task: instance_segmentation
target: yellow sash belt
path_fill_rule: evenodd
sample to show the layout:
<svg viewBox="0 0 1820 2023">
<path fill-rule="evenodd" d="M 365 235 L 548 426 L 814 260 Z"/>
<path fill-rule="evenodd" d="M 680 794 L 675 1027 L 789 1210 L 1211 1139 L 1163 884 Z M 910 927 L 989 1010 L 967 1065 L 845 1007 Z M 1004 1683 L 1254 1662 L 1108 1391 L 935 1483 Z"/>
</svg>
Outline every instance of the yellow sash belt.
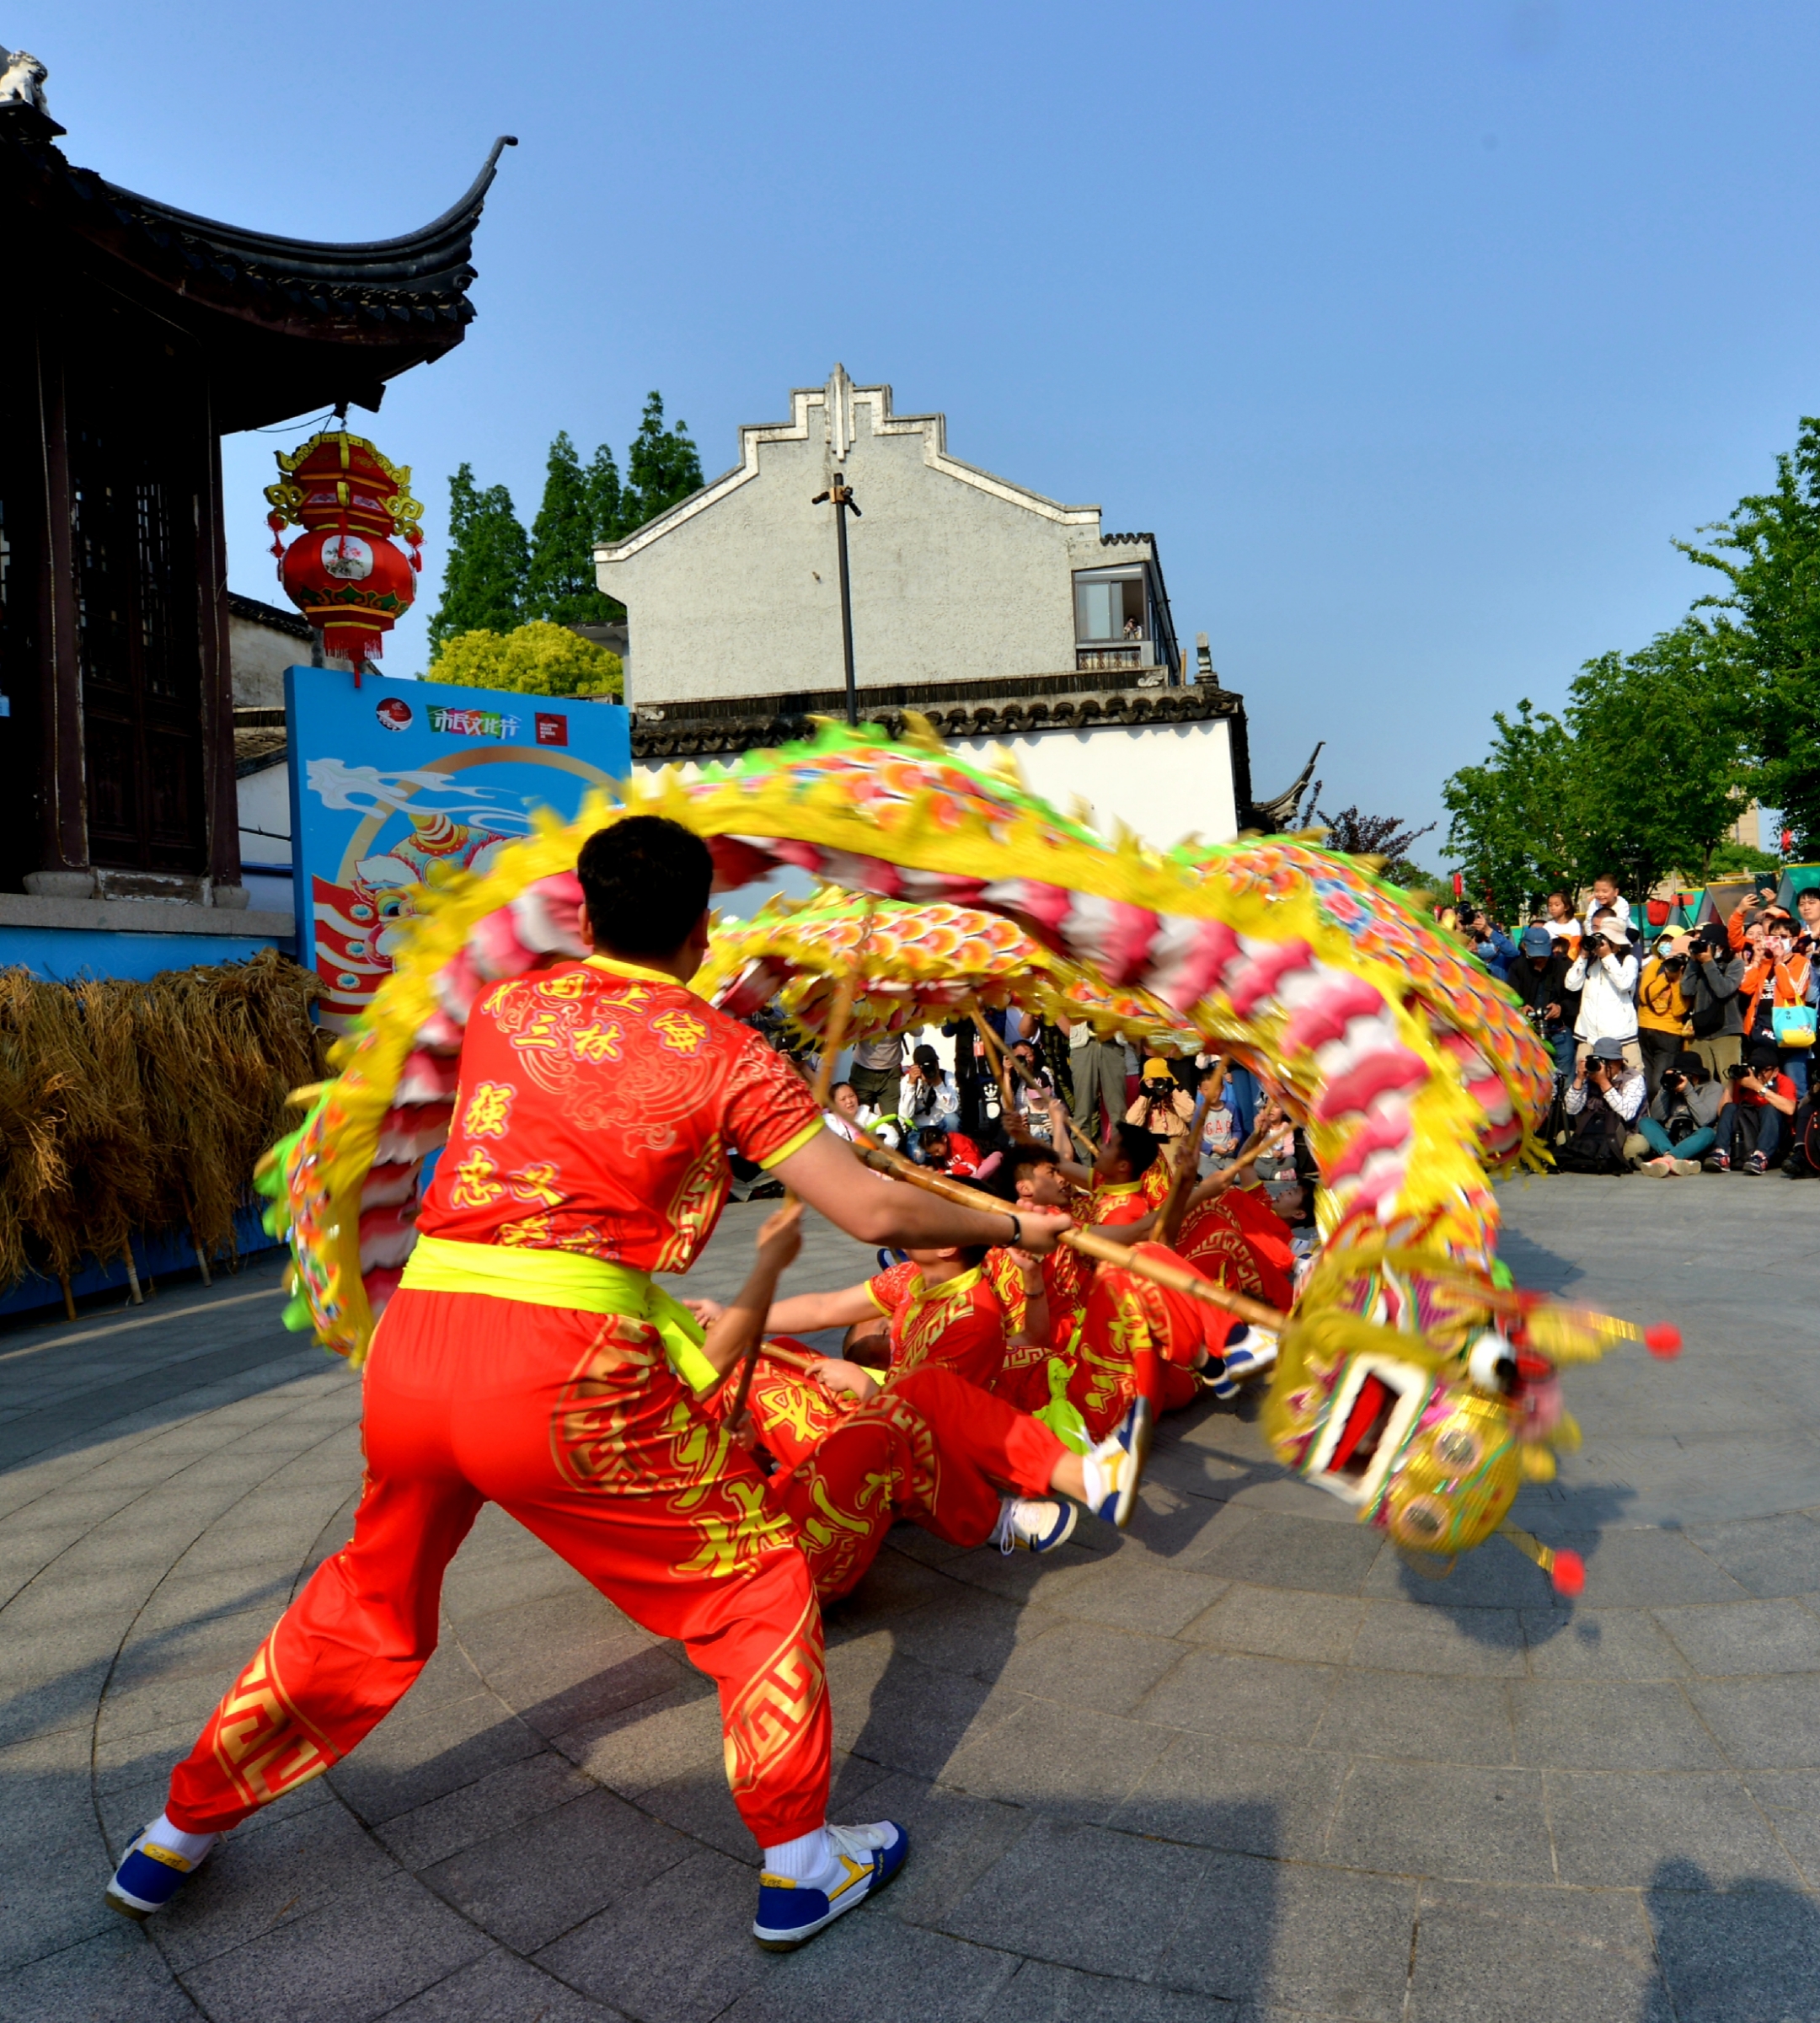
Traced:
<svg viewBox="0 0 1820 2023">
<path fill-rule="evenodd" d="M 642 1271 L 569 1251 L 467 1243 L 420 1235 L 407 1260 L 400 1282 L 404 1289 L 467 1293 L 604 1315 L 615 1314 L 646 1322 L 659 1332 L 673 1370 L 699 1395 L 719 1383 L 720 1377 L 700 1351 L 704 1331 L 691 1314 Z"/>
</svg>

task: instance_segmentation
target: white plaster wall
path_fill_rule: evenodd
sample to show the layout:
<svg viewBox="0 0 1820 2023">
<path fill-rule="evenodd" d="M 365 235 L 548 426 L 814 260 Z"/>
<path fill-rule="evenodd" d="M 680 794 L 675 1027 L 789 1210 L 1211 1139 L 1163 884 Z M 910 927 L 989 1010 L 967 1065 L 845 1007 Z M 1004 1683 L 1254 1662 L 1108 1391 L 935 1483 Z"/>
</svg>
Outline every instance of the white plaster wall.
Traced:
<svg viewBox="0 0 1820 2023">
<path fill-rule="evenodd" d="M 923 430 L 875 434 L 875 403 L 854 400 L 854 438 L 843 464 L 863 513 L 848 526 L 858 686 L 993 678 L 1071 670 L 1075 661 L 1072 570 L 1138 557 L 1101 548 L 1096 509 L 1035 509 L 931 465 Z M 758 473 L 623 560 L 599 563 L 600 587 L 627 604 L 639 703 L 794 693 L 840 686 L 844 679 L 832 508 L 810 501 L 828 482 L 827 407 L 810 404 L 803 440 L 767 440 L 757 445 Z"/>
<path fill-rule="evenodd" d="M 237 784 L 240 830 L 239 848 L 243 861 L 266 864 L 291 863 L 292 827 L 288 766 L 281 762 L 238 779 Z"/>
<path fill-rule="evenodd" d="M 1091 804 L 1093 826 L 1110 836 L 1121 821 L 1145 843 L 1166 849 L 1192 832 L 1208 843 L 1230 842 L 1239 833 L 1229 728 L 1223 718 L 1183 724 L 1100 727 L 1084 731 L 1047 731 L 1009 738 L 954 740 L 954 750 L 977 763 L 988 763 L 994 745 L 1003 744 L 1014 752 L 1029 788 L 1066 813 L 1077 795 Z"/>
<path fill-rule="evenodd" d="M 308 642 L 230 613 L 229 642 L 233 696 L 235 705 L 243 708 L 283 708 L 283 679 L 285 669 L 292 664 L 308 664 L 312 653 Z"/>
</svg>

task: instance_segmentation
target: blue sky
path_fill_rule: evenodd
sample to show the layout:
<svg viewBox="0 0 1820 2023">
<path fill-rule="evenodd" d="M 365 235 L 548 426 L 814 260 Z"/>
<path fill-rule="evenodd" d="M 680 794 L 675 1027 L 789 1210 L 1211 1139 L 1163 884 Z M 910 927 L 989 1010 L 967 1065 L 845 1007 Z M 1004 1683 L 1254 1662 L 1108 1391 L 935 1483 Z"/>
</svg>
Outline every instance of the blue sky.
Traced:
<svg viewBox="0 0 1820 2023">
<path fill-rule="evenodd" d="M 575 4 L 342 10 L 13 0 L 0 40 L 40 55 L 71 158 L 190 210 L 318 239 L 380 238 L 422 224 L 460 194 L 497 132 L 516 132 L 477 240 L 479 319 L 453 356 L 395 384 L 370 432 L 417 474 L 434 581 L 451 470 L 463 458 L 533 514 L 553 432 L 624 447 L 650 387 L 692 425 L 710 475 L 732 462 L 738 424 L 772 419 L 838 358 L 860 382 L 890 381 L 901 409 L 944 409 L 954 453 L 1070 502 L 1100 502 L 1109 527 L 1156 531 L 1180 633 L 1209 632 L 1221 676 L 1246 697 L 1258 789 L 1276 790 L 1323 736 L 1324 802 L 1432 820 L 1446 773 L 1483 752 L 1493 708 L 1559 703 L 1581 661 L 1672 624 L 1704 583 L 1670 544 L 1768 481 L 1802 413 L 1820 410 L 1812 112 L 1820 13 L 1810 6 L 1479 0 L 1089 8 L 1061 3 L 872 8 Z M 273 598 L 260 494 L 278 436 L 228 445 L 234 586 Z M 423 666 L 421 614 L 387 656 L 394 672 Z"/>
</svg>

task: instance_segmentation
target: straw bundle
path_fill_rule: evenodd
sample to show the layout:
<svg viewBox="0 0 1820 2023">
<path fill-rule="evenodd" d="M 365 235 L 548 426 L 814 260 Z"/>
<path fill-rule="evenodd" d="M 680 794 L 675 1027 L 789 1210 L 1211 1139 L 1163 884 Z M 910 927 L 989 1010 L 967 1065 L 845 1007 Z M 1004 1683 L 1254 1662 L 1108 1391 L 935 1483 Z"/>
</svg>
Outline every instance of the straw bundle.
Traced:
<svg viewBox="0 0 1820 2023">
<path fill-rule="evenodd" d="M 288 1090 L 323 1073 L 321 1044 L 308 1013 L 318 987 L 311 973 L 267 950 L 249 961 L 163 972 L 145 983 L 104 979 L 69 985 L 41 982 L 20 968 L 0 971 L 0 1287 L 9 1287 L 31 1268 L 67 1279 L 83 1258 L 129 1258 L 131 1235 L 187 1232 L 204 1257 L 234 1250 L 233 1214 L 249 1200 L 254 1164 L 278 1133 Z"/>
</svg>

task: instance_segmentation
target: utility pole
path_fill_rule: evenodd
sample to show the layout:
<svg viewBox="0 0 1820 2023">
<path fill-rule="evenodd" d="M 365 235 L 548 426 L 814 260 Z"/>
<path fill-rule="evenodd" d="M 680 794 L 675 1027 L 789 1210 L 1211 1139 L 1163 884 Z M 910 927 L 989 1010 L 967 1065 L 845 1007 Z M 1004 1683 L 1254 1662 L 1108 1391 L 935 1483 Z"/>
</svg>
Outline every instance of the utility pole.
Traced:
<svg viewBox="0 0 1820 2023">
<path fill-rule="evenodd" d="M 835 506 L 839 589 L 841 602 L 848 723 L 856 727 L 858 721 L 848 548 L 847 513 L 859 516 L 861 511 L 854 499 L 852 489 L 844 485 L 843 472 L 835 472 L 829 489 L 814 496 L 811 503 L 831 502 Z"/>
</svg>

